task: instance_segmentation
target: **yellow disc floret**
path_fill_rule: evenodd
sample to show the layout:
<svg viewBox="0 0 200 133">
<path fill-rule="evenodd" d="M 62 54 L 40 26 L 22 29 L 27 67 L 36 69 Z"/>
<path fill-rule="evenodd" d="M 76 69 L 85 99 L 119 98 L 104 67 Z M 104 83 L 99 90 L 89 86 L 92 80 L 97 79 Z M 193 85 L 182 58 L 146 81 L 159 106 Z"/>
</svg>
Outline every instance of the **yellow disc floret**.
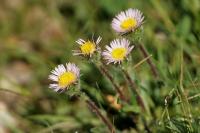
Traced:
<svg viewBox="0 0 200 133">
<path fill-rule="evenodd" d="M 58 82 L 59 86 L 64 87 L 66 87 L 70 85 L 76 81 L 76 75 L 73 73 L 69 71 L 70 72 L 66 72 L 60 75 L 58 79 Z"/>
<path fill-rule="evenodd" d="M 93 54 L 96 49 L 96 48 L 95 44 L 90 41 L 88 41 L 86 42 L 80 46 L 80 47 L 82 54 L 87 55 Z"/>
<path fill-rule="evenodd" d="M 134 28 L 137 24 L 137 21 L 136 20 L 132 18 L 129 18 L 123 21 L 122 22 L 120 26 L 122 29 L 127 30 Z"/>
<path fill-rule="evenodd" d="M 126 54 L 126 52 L 127 52 L 125 48 L 117 48 L 113 49 L 113 50 L 111 54 L 112 58 L 116 60 L 123 60 L 125 58 Z"/>
</svg>

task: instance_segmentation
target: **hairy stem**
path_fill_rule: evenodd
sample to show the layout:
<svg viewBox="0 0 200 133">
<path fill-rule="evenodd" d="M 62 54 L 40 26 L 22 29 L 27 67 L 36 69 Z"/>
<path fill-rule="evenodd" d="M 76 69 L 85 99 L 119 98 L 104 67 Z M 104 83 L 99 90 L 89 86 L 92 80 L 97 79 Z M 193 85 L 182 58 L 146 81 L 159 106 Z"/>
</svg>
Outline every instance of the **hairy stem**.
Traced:
<svg viewBox="0 0 200 133">
<path fill-rule="evenodd" d="M 112 84 L 114 88 L 117 92 L 118 93 L 121 100 L 128 102 L 129 101 L 124 95 L 120 89 L 120 88 L 115 82 L 113 78 L 109 72 L 108 71 L 106 67 L 102 65 L 100 66 L 99 67 L 99 68 L 103 75 L 104 75 L 109 79 Z"/>
<path fill-rule="evenodd" d="M 154 76 L 154 77 L 158 77 L 158 73 L 156 68 L 151 59 L 149 57 L 147 60 L 147 62 L 149 65 Z M 143 45 L 141 44 L 138 45 L 140 50 L 145 58 L 146 58 L 149 56 L 147 51 Z"/>
<path fill-rule="evenodd" d="M 104 123 L 108 128 L 109 129 L 111 133 L 115 133 L 115 130 L 111 122 L 104 116 L 102 114 L 99 109 L 95 104 L 95 103 L 90 100 L 86 100 L 86 102 L 92 111 L 96 113 L 96 114 Z"/>
<path fill-rule="evenodd" d="M 130 86 L 132 91 L 136 94 L 137 99 L 137 103 L 141 106 L 142 110 L 145 111 L 145 106 L 143 101 L 142 98 L 139 93 L 136 85 L 132 79 L 131 78 L 129 74 L 126 70 L 122 68 L 122 71 Z"/>
</svg>

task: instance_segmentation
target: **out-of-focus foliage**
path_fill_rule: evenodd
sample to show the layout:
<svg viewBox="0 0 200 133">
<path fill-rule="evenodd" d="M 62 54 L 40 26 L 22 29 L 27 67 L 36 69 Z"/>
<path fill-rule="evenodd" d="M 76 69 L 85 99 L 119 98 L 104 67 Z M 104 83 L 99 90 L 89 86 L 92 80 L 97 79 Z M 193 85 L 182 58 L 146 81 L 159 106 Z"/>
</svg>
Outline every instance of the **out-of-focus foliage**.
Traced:
<svg viewBox="0 0 200 133">
<path fill-rule="evenodd" d="M 134 107 L 130 106 L 124 107 L 121 111 L 115 108 L 105 101 L 105 95 L 114 95 L 112 88 L 104 76 L 100 74 L 97 68 L 85 60 L 72 56 L 72 50 L 76 48 L 75 40 L 79 38 L 90 38 L 93 34 L 96 36 L 101 35 L 103 39 L 102 47 L 110 42 L 116 35 L 112 30 L 110 24 L 113 17 L 119 12 L 128 8 L 137 8 L 143 12 L 145 16 L 145 22 L 143 28 L 144 32 L 142 37 L 142 41 L 150 54 L 159 72 L 160 76 L 157 80 L 152 75 L 147 63 L 144 63 L 135 69 L 131 69 L 131 74 L 141 89 L 145 101 L 149 106 L 149 114 L 146 118 L 146 126 L 153 132 L 174 132 L 178 133 L 189 132 L 200 132 L 200 112 L 199 114 L 200 101 L 199 97 L 200 91 L 199 83 L 200 67 L 200 0 L 104 0 L 4 0 L 0 0 L 0 132 L 12 132 L 16 133 L 27 132 L 73 132 L 77 131 L 81 133 L 86 132 L 102 133 L 108 131 L 104 125 L 87 107 L 84 101 L 79 100 L 76 96 L 67 98 L 66 94 L 57 94 L 48 88 L 48 76 L 51 70 L 58 64 L 63 64 L 70 61 L 78 64 L 82 71 L 81 83 L 84 90 L 97 104 L 101 109 L 107 112 L 109 118 L 114 121 L 116 128 L 123 133 L 144 131 L 143 120 L 136 116 L 140 111 L 136 105 Z M 122 78 L 121 73 L 114 68 L 110 69 L 117 82 L 123 87 L 127 85 Z M 133 65 L 139 62 L 143 57 L 136 46 L 132 53 Z M 139 129 L 135 129 L 135 120 L 137 121 Z M 132 119 L 128 116 L 133 115 Z M 129 96 L 128 92 L 124 93 Z"/>
</svg>

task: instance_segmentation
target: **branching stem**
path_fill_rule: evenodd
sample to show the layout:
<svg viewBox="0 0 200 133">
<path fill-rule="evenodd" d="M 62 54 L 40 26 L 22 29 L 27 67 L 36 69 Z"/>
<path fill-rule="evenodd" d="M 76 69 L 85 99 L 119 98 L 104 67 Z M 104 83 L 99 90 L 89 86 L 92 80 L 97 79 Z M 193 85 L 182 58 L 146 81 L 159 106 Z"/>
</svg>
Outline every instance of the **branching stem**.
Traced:
<svg viewBox="0 0 200 133">
<path fill-rule="evenodd" d="M 102 74 L 106 76 L 112 84 L 114 88 L 117 92 L 118 93 L 121 100 L 128 102 L 129 100 L 125 97 L 120 88 L 115 82 L 113 78 L 109 72 L 108 71 L 107 69 L 104 65 L 100 65 L 102 66 L 99 66 L 99 68 Z"/>
<path fill-rule="evenodd" d="M 148 57 L 147 62 L 149 65 L 154 76 L 155 77 L 156 77 L 157 79 L 158 75 L 157 69 L 150 58 L 149 59 Z M 149 56 L 147 51 L 143 45 L 141 44 L 138 45 L 141 52 L 146 59 L 148 56 Z"/>
<path fill-rule="evenodd" d="M 142 97 L 140 95 L 136 85 L 132 79 L 131 78 L 129 74 L 126 70 L 122 68 L 122 71 L 130 86 L 132 91 L 136 94 L 138 104 L 140 105 L 143 111 L 145 111 L 145 107 Z"/>
</svg>

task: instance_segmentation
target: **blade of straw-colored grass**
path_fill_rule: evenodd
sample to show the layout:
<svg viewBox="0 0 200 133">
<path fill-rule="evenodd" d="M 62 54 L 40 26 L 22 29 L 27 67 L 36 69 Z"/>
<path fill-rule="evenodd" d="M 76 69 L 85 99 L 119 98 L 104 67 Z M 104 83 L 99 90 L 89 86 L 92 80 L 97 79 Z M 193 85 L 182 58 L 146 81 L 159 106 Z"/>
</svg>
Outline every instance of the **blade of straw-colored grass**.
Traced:
<svg viewBox="0 0 200 133">
<path fill-rule="evenodd" d="M 192 96 L 191 96 L 187 98 L 188 101 L 193 100 L 195 98 L 200 97 L 200 93 L 197 94 Z M 183 102 L 182 101 L 179 101 L 175 104 L 179 104 Z"/>
<path fill-rule="evenodd" d="M 191 100 L 197 97 L 200 97 L 200 93 L 197 94 L 193 96 L 187 98 L 189 99 L 187 100 Z"/>
<path fill-rule="evenodd" d="M 181 105 L 184 112 L 185 117 L 187 117 L 189 121 L 188 120 L 190 128 L 188 129 L 191 131 L 193 131 L 192 125 L 191 124 L 191 120 L 192 116 L 191 114 L 190 105 L 188 101 L 187 96 L 185 94 L 183 84 L 183 73 L 184 75 L 183 69 L 184 71 L 183 66 L 184 61 L 183 56 L 183 47 L 181 44 L 181 66 L 180 70 L 181 68 L 180 75 L 180 94 L 179 98 L 180 96 L 180 101 L 182 101 Z M 178 94 L 179 94 L 178 90 L 177 93 Z"/>
<path fill-rule="evenodd" d="M 135 69 L 145 62 L 146 61 L 151 57 L 153 56 L 151 55 L 147 56 L 147 57 L 143 59 L 135 65 L 134 64 L 133 69 Z"/>
</svg>

